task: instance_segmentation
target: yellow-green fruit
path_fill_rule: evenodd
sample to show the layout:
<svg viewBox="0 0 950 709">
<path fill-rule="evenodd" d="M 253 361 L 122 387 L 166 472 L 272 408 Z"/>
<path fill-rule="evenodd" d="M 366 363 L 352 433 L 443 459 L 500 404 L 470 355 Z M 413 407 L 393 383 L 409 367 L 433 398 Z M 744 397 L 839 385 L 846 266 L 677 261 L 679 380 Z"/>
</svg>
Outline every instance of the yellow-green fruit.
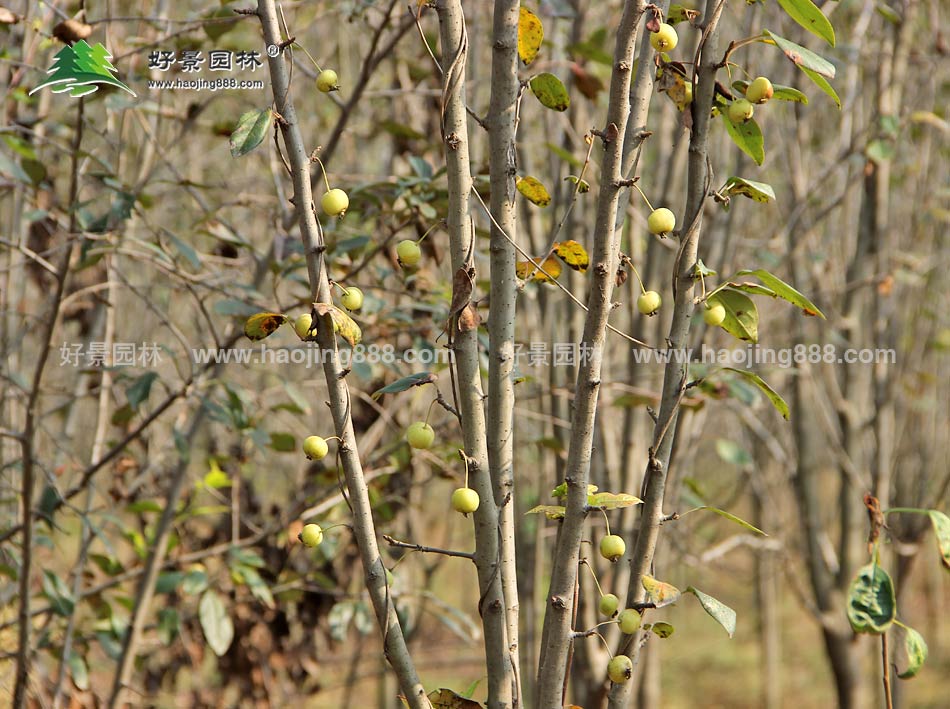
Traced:
<svg viewBox="0 0 950 709">
<path fill-rule="evenodd" d="M 317 77 L 316 82 L 318 90 L 324 93 L 328 93 L 339 89 L 338 83 L 338 76 L 336 72 L 328 69 L 329 70 L 323 70 Z"/>
<path fill-rule="evenodd" d="M 621 631 L 625 634 L 632 634 L 638 630 L 640 626 L 642 617 L 639 612 L 634 609 L 625 609 L 620 614 L 618 619 Z"/>
<path fill-rule="evenodd" d="M 670 25 L 666 23 L 660 23 L 658 30 L 651 33 L 650 41 L 651 45 L 656 51 L 663 52 L 672 51 L 676 46 L 678 42 L 678 37 L 674 28 Z"/>
<path fill-rule="evenodd" d="M 599 610 L 601 614 L 607 617 L 611 617 L 616 613 L 619 606 L 619 598 L 614 594 L 605 594 L 600 597 L 599 606 Z"/>
<path fill-rule="evenodd" d="M 613 562 L 622 557 L 625 552 L 625 541 L 618 535 L 608 535 L 601 539 L 599 547 L 600 554 L 606 559 Z"/>
<path fill-rule="evenodd" d="M 704 322 L 708 325 L 713 326 L 719 326 L 724 321 L 726 314 L 726 310 L 722 304 L 717 303 L 705 309 L 703 315 Z"/>
<path fill-rule="evenodd" d="M 472 513 L 479 508 L 480 499 L 476 491 L 470 488 L 465 487 L 456 489 L 451 496 L 451 504 L 454 510 L 463 514 L 467 514 Z"/>
<path fill-rule="evenodd" d="M 359 288 L 353 287 L 348 287 L 341 298 L 341 303 L 348 311 L 356 311 L 360 309 L 363 303 L 363 293 Z"/>
<path fill-rule="evenodd" d="M 398 258 L 401 264 L 408 267 L 415 267 L 421 260 L 422 253 L 419 244 L 413 240 L 402 240 L 397 245 L 396 250 Z"/>
<path fill-rule="evenodd" d="M 302 314 L 294 321 L 294 329 L 296 333 L 301 340 L 308 340 L 308 333 L 312 325 L 312 318 L 310 314 Z"/>
<path fill-rule="evenodd" d="M 411 447 L 417 449 L 429 449 L 433 445 L 435 437 L 434 429 L 429 424 L 419 421 L 410 425 L 407 430 L 406 439 Z"/>
<path fill-rule="evenodd" d="M 303 450 L 307 458 L 311 460 L 319 460 L 325 457 L 329 450 L 326 440 L 319 436 L 309 436 L 304 441 L 303 446 Z"/>
<path fill-rule="evenodd" d="M 768 78 L 764 77 L 757 77 L 748 86 L 745 93 L 746 99 L 755 104 L 762 104 L 767 102 L 774 94 L 774 89 L 772 84 Z"/>
<path fill-rule="evenodd" d="M 662 300 L 660 294 L 655 291 L 650 290 L 643 293 L 638 297 L 637 306 L 640 313 L 646 315 L 652 315 L 658 311 L 661 306 Z"/>
<path fill-rule="evenodd" d="M 298 538 L 306 547 L 315 547 L 321 544 L 323 540 L 323 531 L 320 525 L 311 523 L 304 526 L 303 530 L 298 534 Z"/>
<path fill-rule="evenodd" d="M 608 662 L 608 676 L 612 682 L 619 684 L 624 683 L 631 678 L 633 669 L 633 664 L 630 658 L 625 655 L 617 655 Z"/>
<path fill-rule="evenodd" d="M 732 102 L 729 106 L 728 111 L 728 117 L 732 123 L 743 123 L 752 118 L 754 111 L 754 105 L 748 100 L 744 98 Z"/>
<path fill-rule="evenodd" d="M 672 231 L 675 227 L 675 215 L 669 208 L 661 207 L 653 211 L 648 218 L 648 228 L 651 233 L 658 235 L 663 235 Z"/>
<path fill-rule="evenodd" d="M 349 205 L 348 197 L 345 191 L 337 187 L 326 192 L 321 199 L 321 206 L 325 214 L 329 216 L 342 216 L 346 211 Z"/>
</svg>

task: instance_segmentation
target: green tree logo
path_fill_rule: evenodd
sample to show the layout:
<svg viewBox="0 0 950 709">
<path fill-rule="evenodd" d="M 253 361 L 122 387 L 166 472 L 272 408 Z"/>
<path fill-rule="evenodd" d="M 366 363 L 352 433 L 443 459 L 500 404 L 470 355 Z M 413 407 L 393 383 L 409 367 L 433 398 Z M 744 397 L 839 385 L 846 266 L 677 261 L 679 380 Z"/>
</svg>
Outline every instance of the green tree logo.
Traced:
<svg viewBox="0 0 950 709">
<path fill-rule="evenodd" d="M 46 87 L 52 87 L 54 93 L 69 92 L 72 97 L 80 97 L 97 91 L 99 84 L 108 84 L 126 91 L 135 96 L 134 92 L 112 75 L 118 70 L 110 63 L 111 55 L 101 43 L 91 46 L 82 39 L 71 46 L 64 46 L 55 56 L 53 64 L 47 73 L 49 77 L 28 93 L 32 94 Z"/>
</svg>

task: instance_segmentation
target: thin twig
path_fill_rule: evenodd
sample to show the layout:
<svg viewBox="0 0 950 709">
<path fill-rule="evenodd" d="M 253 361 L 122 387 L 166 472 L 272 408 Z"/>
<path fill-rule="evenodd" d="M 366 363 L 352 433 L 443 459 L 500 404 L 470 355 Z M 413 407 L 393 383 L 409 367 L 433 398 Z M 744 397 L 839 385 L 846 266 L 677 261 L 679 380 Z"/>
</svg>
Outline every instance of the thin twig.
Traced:
<svg viewBox="0 0 950 709">
<path fill-rule="evenodd" d="M 382 537 L 390 546 L 397 548 L 407 549 L 418 552 L 438 554 L 451 557 L 464 558 L 474 561 L 474 554 L 470 552 L 464 552 L 427 546 L 398 540 L 388 534 L 383 534 Z"/>
</svg>

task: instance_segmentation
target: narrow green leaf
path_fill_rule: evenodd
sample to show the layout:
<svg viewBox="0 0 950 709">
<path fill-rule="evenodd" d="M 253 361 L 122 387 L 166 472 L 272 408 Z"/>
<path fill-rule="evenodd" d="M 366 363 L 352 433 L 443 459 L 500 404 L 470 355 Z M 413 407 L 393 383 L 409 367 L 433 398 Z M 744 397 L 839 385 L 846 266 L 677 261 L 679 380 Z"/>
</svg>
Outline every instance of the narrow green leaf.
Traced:
<svg viewBox="0 0 950 709">
<path fill-rule="evenodd" d="M 588 506 L 592 508 L 599 508 L 607 510 L 628 507 L 642 503 L 641 499 L 633 495 L 626 493 L 618 493 L 602 492 L 604 493 L 588 494 Z"/>
<path fill-rule="evenodd" d="M 724 370 L 731 371 L 738 374 L 757 386 L 766 396 L 773 405 L 787 421 L 790 417 L 790 410 L 787 402 L 758 375 L 748 370 L 728 367 L 723 367 Z"/>
<path fill-rule="evenodd" d="M 737 275 L 742 276 L 753 276 L 761 281 L 779 297 L 800 308 L 808 315 L 817 316 L 825 320 L 824 315 L 817 306 L 804 295 L 793 287 L 765 269 L 757 269 L 755 270 L 740 270 Z"/>
<path fill-rule="evenodd" d="M 717 599 L 700 591 L 693 586 L 688 586 L 685 592 L 694 594 L 700 602 L 704 610 L 724 628 L 731 639 L 736 631 L 737 615 L 735 611 Z"/>
<path fill-rule="evenodd" d="M 726 288 L 718 292 L 715 297 L 716 301 L 724 306 L 726 310 L 726 316 L 721 327 L 738 339 L 755 344 L 758 339 L 758 313 L 754 302 L 746 295 L 730 288 Z"/>
<path fill-rule="evenodd" d="M 529 83 L 531 91 L 545 107 L 561 112 L 566 111 L 570 104 L 570 98 L 566 88 L 558 77 L 550 73 L 541 73 L 533 78 Z"/>
<path fill-rule="evenodd" d="M 378 399 L 385 394 L 397 393 L 405 391 L 413 387 L 437 381 L 437 375 L 427 372 L 419 372 L 399 379 L 373 392 L 372 399 Z"/>
<path fill-rule="evenodd" d="M 206 639 L 213 652 L 219 657 L 224 655 L 230 646 L 234 636 L 234 628 L 233 623 L 219 595 L 212 590 L 208 590 L 202 596 L 199 605 L 199 620 Z"/>
<path fill-rule="evenodd" d="M 816 5 L 809 0 L 778 0 L 779 4 L 793 20 L 810 32 L 823 39 L 834 48 L 835 45 L 835 34 L 832 24 Z"/>
<path fill-rule="evenodd" d="M 72 681 L 79 690 L 84 691 L 89 690 L 89 679 L 88 668 L 84 659 L 74 648 L 70 653 L 68 660 L 68 664 Z"/>
<path fill-rule="evenodd" d="M 741 123 L 735 123 L 730 120 L 726 110 L 721 110 L 721 115 L 726 126 L 727 131 L 737 146 L 759 165 L 763 163 L 765 154 L 764 147 L 764 140 L 761 130 L 753 118 Z"/>
<path fill-rule="evenodd" d="M 827 60 L 810 50 L 766 29 L 765 34 L 772 39 L 790 61 L 801 68 L 809 70 L 830 79 L 835 77 L 835 67 Z"/>
<path fill-rule="evenodd" d="M 133 411 L 137 410 L 142 403 L 147 400 L 153 383 L 160 377 L 156 372 L 150 371 L 143 374 L 134 381 L 128 388 L 126 392 L 128 402 Z"/>
<path fill-rule="evenodd" d="M 810 69 L 804 67 L 800 67 L 805 74 L 827 95 L 833 100 L 838 108 L 841 109 L 841 101 L 838 95 L 826 78 L 819 73 Z"/>
<path fill-rule="evenodd" d="M 229 140 L 231 156 L 235 158 L 240 157 L 250 152 L 262 142 L 270 130 L 273 116 L 271 108 L 260 110 L 252 110 L 242 114 L 235 129 L 232 133 Z"/>
<path fill-rule="evenodd" d="M 896 604 L 894 588 L 889 575 L 880 567 L 872 563 L 860 569 L 849 587 L 847 614 L 853 630 L 858 633 L 882 634 L 887 631 L 895 618 Z"/>
<path fill-rule="evenodd" d="M 707 510 L 725 518 L 751 531 L 759 534 L 763 536 L 768 536 L 768 534 L 748 522 L 733 514 L 719 508 L 706 505 L 696 508 L 700 510 Z"/>
<path fill-rule="evenodd" d="M 537 514 L 542 513 L 549 519 L 553 520 L 563 518 L 565 514 L 566 509 L 564 506 L 552 505 L 539 505 L 529 510 L 524 514 Z"/>
<path fill-rule="evenodd" d="M 904 626 L 900 629 L 903 631 L 903 647 L 907 662 L 906 668 L 897 675 L 901 679 L 910 679 L 917 675 L 928 657 L 928 647 L 922 635 L 914 629 L 908 626 Z"/>
</svg>

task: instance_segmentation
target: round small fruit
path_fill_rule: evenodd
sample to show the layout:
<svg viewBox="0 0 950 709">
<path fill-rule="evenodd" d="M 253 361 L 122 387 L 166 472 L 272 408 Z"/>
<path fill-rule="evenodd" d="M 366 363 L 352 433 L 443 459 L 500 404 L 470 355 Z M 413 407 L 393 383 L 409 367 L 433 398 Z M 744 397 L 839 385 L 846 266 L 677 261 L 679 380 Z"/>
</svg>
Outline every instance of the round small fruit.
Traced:
<svg viewBox="0 0 950 709">
<path fill-rule="evenodd" d="M 768 78 L 760 76 L 754 79 L 747 88 L 745 93 L 746 99 L 755 104 L 764 104 L 774 95 L 774 89 L 772 84 Z"/>
<path fill-rule="evenodd" d="M 433 445 L 435 437 L 435 432 L 431 425 L 421 421 L 416 421 L 407 428 L 406 439 L 411 447 L 417 449 L 429 449 Z"/>
<path fill-rule="evenodd" d="M 325 192 L 321 200 L 321 206 L 325 214 L 329 216 L 343 216 L 349 205 L 349 200 L 345 191 L 339 188 L 335 188 Z"/>
<path fill-rule="evenodd" d="M 348 287 L 341 298 L 341 304 L 349 311 L 357 311 L 362 307 L 364 297 L 362 292 L 359 288 L 353 287 Z"/>
<path fill-rule="evenodd" d="M 663 52 L 672 51 L 676 46 L 678 42 L 678 37 L 674 27 L 666 23 L 660 23 L 658 30 L 651 33 L 650 41 L 651 45 L 656 51 Z"/>
<path fill-rule="evenodd" d="M 641 624 L 642 617 L 638 611 L 629 607 L 621 612 L 618 619 L 621 631 L 625 634 L 632 634 L 638 630 Z"/>
<path fill-rule="evenodd" d="M 625 552 L 625 543 L 622 537 L 618 535 L 608 535 L 601 539 L 599 547 L 600 554 L 606 559 L 613 562 L 622 557 Z"/>
<path fill-rule="evenodd" d="M 338 90 L 338 76 L 335 71 L 328 69 L 322 71 L 317 77 L 316 81 L 317 87 L 320 92 L 327 93 Z"/>
<path fill-rule="evenodd" d="M 627 682 L 632 676 L 633 664 L 630 658 L 625 655 L 617 655 L 610 660 L 607 670 L 608 676 L 612 682 L 618 684 Z"/>
<path fill-rule="evenodd" d="M 294 323 L 294 329 L 296 333 L 301 340 L 309 340 L 308 333 L 312 325 L 312 316 L 306 313 L 299 316 Z"/>
<path fill-rule="evenodd" d="M 728 108 L 728 114 L 729 120 L 733 123 L 743 123 L 752 118 L 754 111 L 754 105 L 748 100 L 744 98 L 733 101 Z"/>
<path fill-rule="evenodd" d="M 419 244 L 413 240 L 402 240 L 397 245 L 396 250 L 399 261 L 403 266 L 410 267 L 416 266 L 421 260 L 422 253 Z"/>
<path fill-rule="evenodd" d="M 601 614 L 607 617 L 613 617 L 616 613 L 619 606 L 619 598 L 614 594 L 605 594 L 600 597 L 599 606 L 599 610 Z"/>
<path fill-rule="evenodd" d="M 319 460 L 325 457 L 328 453 L 329 447 L 325 439 L 319 436 L 309 436 L 304 441 L 303 446 L 303 450 L 307 458 L 311 460 Z"/>
<path fill-rule="evenodd" d="M 301 532 L 299 533 L 298 538 L 305 546 L 312 548 L 321 544 L 323 540 L 323 531 L 320 525 L 312 523 L 304 526 Z"/>
<path fill-rule="evenodd" d="M 648 228 L 651 233 L 658 235 L 664 235 L 675 229 L 675 215 L 669 208 L 661 207 L 653 211 L 648 218 Z"/>
<path fill-rule="evenodd" d="M 703 317 L 705 324 L 712 326 L 719 326 L 724 320 L 726 315 L 726 311 L 723 305 L 719 303 L 715 303 L 704 310 Z"/>
<path fill-rule="evenodd" d="M 638 297 L 637 306 L 640 313 L 646 315 L 652 315 L 656 313 L 661 306 L 662 300 L 660 294 L 655 291 L 650 290 L 643 293 Z"/>
<path fill-rule="evenodd" d="M 454 510 L 466 515 L 474 512 L 479 508 L 480 499 L 476 491 L 467 487 L 455 489 L 451 497 L 451 504 Z"/>
</svg>

